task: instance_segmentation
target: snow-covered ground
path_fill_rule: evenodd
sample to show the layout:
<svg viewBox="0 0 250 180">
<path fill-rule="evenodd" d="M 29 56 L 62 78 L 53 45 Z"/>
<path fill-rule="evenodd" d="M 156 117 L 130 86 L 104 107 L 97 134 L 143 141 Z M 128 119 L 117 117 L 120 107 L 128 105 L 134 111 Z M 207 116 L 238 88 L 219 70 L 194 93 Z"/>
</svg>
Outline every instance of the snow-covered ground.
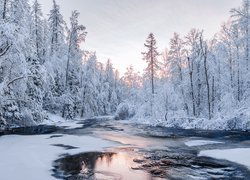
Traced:
<svg viewBox="0 0 250 180">
<path fill-rule="evenodd" d="M 115 143 L 100 139 L 88 136 L 63 135 L 60 137 L 56 137 L 50 138 L 51 135 L 20 136 L 18 135 L 11 135 L 7 136 L 0 137 L 0 179 L 4 176 L 4 180 L 27 179 L 45 180 L 46 179 L 55 179 L 51 176 L 52 172 L 51 172 L 53 161 L 57 159 L 60 154 L 66 154 L 64 153 L 73 154 L 89 151 L 99 151 L 105 148 L 110 147 L 115 145 Z M 54 144 L 61 144 L 75 147 L 79 148 L 67 150 L 62 147 L 54 146 Z"/>
<path fill-rule="evenodd" d="M 48 125 L 55 125 L 61 127 L 67 127 L 64 129 L 69 129 L 78 128 L 82 127 L 82 126 L 81 122 L 85 120 L 83 119 L 77 119 L 71 120 L 67 120 L 58 115 L 49 113 L 48 115 L 48 119 L 42 122 L 41 124 Z M 93 119 L 112 120 L 114 119 L 114 116 L 99 116 L 97 117 L 93 117 Z"/>
<path fill-rule="evenodd" d="M 199 146 L 205 145 L 216 144 L 224 143 L 222 142 L 217 141 L 203 140 L 192 140 L 185 142 L 185 146 L 186 145 L 190 147 Z"/>
<path fill-rule="evenodd" d="M 42 122 L 42 124 L 47 125 L 55 125 L 61 127 L 66 127 L 65 129 L 77 128 L 82 127 L 82 126 L 83 125 L 78 123 L 82 121 L 83 120 L 66 120 L 60 116 L 58 115 L 53 114 L 49 114 L 48 117 L 48 119 Z"/>
<path fill-rule="evenodd" d="M 96 151 L 101 151 L 106 148 L 115 146 L 117 143 L 112 142 L 98 138 L 89 136 L 66 135 L 60 134 L 54 134 L 50 135 L 38 135 L 28 136 L 14 135 L 4 136 L 0 137 L 0 179 L 4 176 L 4 180 L 25 179 L 35 179 L 37 180 L 54 179 L 51 175 L 52 173 L 51 168 L 52 170 L 53 161 L 57 159 L 62 154 L 76 154 L 81 152 Z M 82 124 L 78 124 L 83 120 L 66 120 L 59 116 L 53 114 L 49 114 L 49 119 L 45 121 L 41 124 L 50 125 L 54 125 L 63 127 L 67 127 L 64 129 L 82 127 Z M 73 147 L 77 147 L 72 149 L 67 149 L 59 146 L 62 145 Z"/>
<path fill-rule="evenodd" d="M 222 159 L 238 163 L 247 166 L 250 170 L 250 148 L 235 148 L 237 149 L 233 149 L 217 150 L 209 150 L 201 151 L 199 154 L 199 156 L 203 156 L 210 157 L 218 159 Z"/>
<path fill-rule="evenodd" d="M 95 116 L 92 118 L 96 119 L 107 120 L 113 120 L 114 118 L 114 116 L 108 115 L 104 116 Z"/>
<path fill-rule="evenodd" d="M 146 118 L 142 112 L 140 115 L 140 112 L 133 118 L 131 120 L 136 123 L 140 123 L 145 124 L 156 126 L 161 126 L 174 128 L 193 129 L 215 130 L 230 130 L 249 131 L 250 129 L 250 107 L 248 108 L 244 108 L 235 112 L 230 114 L 230 113 L 226 116 L 221 116 L 211 118 L 213 119 L 200 118 L 188 117 L 182 113 L 177 114 L 179 113 L 174 114 L 172 113 L 168 113 L 170 114 L 166 121 L 165 116 L 165 115 L 161 113 L 156 113 L 155 117 L 146 116 Z"/>
</svg>

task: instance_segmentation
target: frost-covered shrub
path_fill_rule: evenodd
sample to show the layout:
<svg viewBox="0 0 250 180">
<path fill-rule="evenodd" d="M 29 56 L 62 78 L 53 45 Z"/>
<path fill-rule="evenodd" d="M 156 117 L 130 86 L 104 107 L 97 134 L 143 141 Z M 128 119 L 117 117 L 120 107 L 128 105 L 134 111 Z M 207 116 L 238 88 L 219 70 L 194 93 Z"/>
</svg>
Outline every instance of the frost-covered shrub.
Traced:
<svg viewBox="0 0 250 180">
<path fill-rule="evenodd" d="M 117 110 L 115 114 L 115 119 L 118 120 L 118 119 L 123 120 L 133 117 L 135 114 L 135 112 L 133 108 L 131 107 L 126 103 L 121 103 L 117 108 Z"/>
<path fill-rule="evenodd" d="M 242 114 L 241 116 L 232 118 L 228 120 L 227 120 L 226 124 L 226 128 L 229 130 L 250 130 L 250 121 L 246 119 L 248 118 L 244 116 Z"/>
<path fill-rule="evenodd" d="M 74 119 L 75 118 L 74 105 L 72 104 L 64 104 L 63 113 L 63 117 L 66 119 Z"/>
<path fill-rule="evenodd" d="M 44 110 L 40 108 L 41 109 L 36 109 L 32 110 L 32 117 L 34 121 L 40 123 L 45 119 L 47 115 L 45 114 L 47 114 L 45 110 L 44 112 Z"/>
<path fill-rule="evenodd" d="M 61 97 L 65 98 L 64 99 L 64 102 L 62 112 L 62 116 L 66 119 L 74 119 L 76 117 L 76 113 L 75 108 L 76 110 L 75 102 L 74 98 L 70 95 L 68 94 Z"/>
<path fill-rule="evenodd" d="M 237 122 L 240 120 L 236 118 L 231 118 L 233 119 L 229 119 L 226 124 L 227 124 L 227 128 L 231 130 L 233 130 L 237 129 Z"/>
<path fill-rule="evenodd" d="M 0 105 L 0 130 L 4 129 L 7 125 L 7 123 L 4 117 L 3 118 L 3 113 L 1 111 L 1 103 Z"/>
<path fill-rule="evenodd" d="M 21 116 L 19 108 L 17 102 L 10 100 L 8 101 L 4 101 L 2 105 L 2 113 L 3 111 L 2 116 L 3 116 L 2 119 L 5 119 L 7 123 L 7 124 L 12 125 L 18 125 L 21 121 Z"/>
<path fill-rule="evenodd" d="M 21 119 L 20 117 L 21 121 L 17 124 L 20 126 L 32 126 L 36 125 L 36 121 L 35 123 L 33 115 L 32 113 L 29 109 L 25 108 L 24 110 L 23 108 L 21 115 Z"/>
<path fill-rule="evenodd" d="M 116 120 L 120 119 L 123 120 L 127 119 L 129 116 L 129 108 L 128 104 L 123 103 L 119 105 L 116 112 L 115 117 Z"/>
</svg>

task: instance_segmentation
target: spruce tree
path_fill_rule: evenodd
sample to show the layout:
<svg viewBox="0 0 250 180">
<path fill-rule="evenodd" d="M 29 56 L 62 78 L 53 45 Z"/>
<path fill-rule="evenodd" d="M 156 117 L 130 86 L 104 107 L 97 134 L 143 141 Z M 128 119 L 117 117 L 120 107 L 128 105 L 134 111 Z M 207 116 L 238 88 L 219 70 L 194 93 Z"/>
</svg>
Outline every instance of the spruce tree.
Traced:
<svg viewBox="0 0 250 180">
<path fill-rule="evenodd" d="M 150 33 L 147 39 L 145 44 L 143 45 L 146 47 L 147 51 L 142 53 L 143 54 L 143 58 L 146 62 L 147 63 L 147 67 L 145 70 L 146 74 L 149 76 L 151 83 L 151 90 L 152 94 L 155 94 L 155 80 L 157 72 L 158 69 L 159 71 L 160 65 L 160 64 L 157 58 L 159 55 L 158 50 L 157 52 L 156 40 L 153 33 Z"/>
</svg>

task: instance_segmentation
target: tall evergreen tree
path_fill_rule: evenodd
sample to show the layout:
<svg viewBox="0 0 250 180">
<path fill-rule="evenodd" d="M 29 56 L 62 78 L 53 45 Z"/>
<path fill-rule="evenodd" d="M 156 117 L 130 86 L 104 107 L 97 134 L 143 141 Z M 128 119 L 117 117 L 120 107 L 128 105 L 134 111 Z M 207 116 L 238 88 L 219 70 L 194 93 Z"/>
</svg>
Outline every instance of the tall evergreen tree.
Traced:
<svg viewBox="0 0 250 180">
<path fill-rule="evenodd" d="M 60 47 L 63 43 L 65 30 L 65 23 L 63 19 L 63 17 L 60 12 L 60 8 L 58 4 L 57 4 L 55 0 L 53 0 L 53 7 L 51 11 L 50 12 L 48 22 L 49 20 L 49 24 L 51 35 L 50 39 L 51 43 L 50 47 L 51 49 L 51 54 L 53 54 L 58 51 Z"/>
<path fill-rule="evenodd" d="M 156 40 L 153 33 L 150 33 L 147 39 L 145 44 L 144 45 L 147 49 L 147 51 L 142 53 L 143 54 L 143 58 L 146 62 L 147 64 L 147 68 L 145 70 L 146 74 L 150 77 L 151 83 L 151 90 L 153 95 L 155 92 L 155 79 L 157 72 L 157 71 L 160 67 L 160 64 L 157 58 L 159 55 L 158 50 L 157 52 Z"/>
<path fill-rule="evenodd" d="M 35 0 L 32 6 L 32 8 L 31 13 L 32 17 L 31 34 L 34 42 L 35 44 L 36 51 L 36 55 L 39 60 L 41 64 L 43 64 L 45 60 L 44 59 L 44 48 L 45 44 L 44 40 L 44 24 L 43 17 L 41 9 L 41 5 L 38 2 L 38 0 Z"/>
<path fill-rule="evenodd" d="M 80 48 L 81 43 L 85 41 L 86 33 L 85 29 L 86 29 L 83 25 L 79 25 L 78 20 L 80 14 L 76 11 L 73 11 L 70 19 L 71 25 L 71 27 L 68 34 L 69 34 L 68 39 L 68 54 L 66 70 L 66 83 L 64 84 L 68 85 L 70 77 L 70 71 L 75 70 L 80 67 L 80 66 L 82 62 L 82 56 Z"/>
</svg>

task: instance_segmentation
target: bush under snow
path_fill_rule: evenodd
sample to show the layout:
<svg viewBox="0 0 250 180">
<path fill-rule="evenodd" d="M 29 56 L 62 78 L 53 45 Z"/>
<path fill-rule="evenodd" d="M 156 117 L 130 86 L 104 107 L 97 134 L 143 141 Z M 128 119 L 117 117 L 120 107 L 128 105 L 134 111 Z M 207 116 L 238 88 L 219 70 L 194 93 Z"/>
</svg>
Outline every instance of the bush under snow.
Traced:
<svg viewBox="0 0 250 180">
<path fill-rule="evenodd" d="M 173 128 L 192 129 L 216 130 L 232 130 L 249 131 L 250 129 L 250 108 L 246 108 L 234 114 L 230 114 L 227 116 L 220 116 L 222 117 L 213 118 L 210 120 L 206 118 L 200 118 L 186 117 L 181 115 L 181 113 L 175 115 L 171 113 L 170 112 L 167 119 L 166 120 L 164 116 L 161 117 L 159 116 L 155 118 L 150 117 L 133 118 L 132 120 L 137 123 L 149 124 L 155 126 L 161 126 Z M 139 115 L 137 113 L 137 115 L 135 117 Z"/>
<path fill-rule="evenodd" d="M 125 120 L 134 116 L 135 115 L 135 111 L 133 107 L 128 105 L 127 103 L 121 103 L 117 108 L 117 110 L 115 114 L 115 119 L 118 120 Z"/>
</svg>

